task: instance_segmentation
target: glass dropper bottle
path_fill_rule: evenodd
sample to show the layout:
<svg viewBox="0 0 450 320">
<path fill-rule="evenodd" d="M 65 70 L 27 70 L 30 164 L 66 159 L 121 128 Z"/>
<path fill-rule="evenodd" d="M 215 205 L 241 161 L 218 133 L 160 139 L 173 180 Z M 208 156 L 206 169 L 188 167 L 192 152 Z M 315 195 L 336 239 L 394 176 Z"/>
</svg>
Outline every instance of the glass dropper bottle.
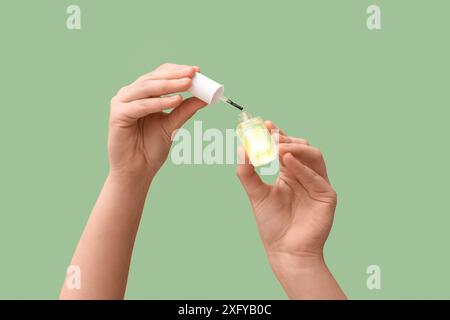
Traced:
<svg viewBox="0 0 450 320">
<path fill-rule="evenodd" d="M 248 156 L 251 163 L 255 166 L 261 166 L 270 162 L 277 158 L 278 154 L 276 146 L 268 130 L 265 126 L 261 117 L 253 117 L 249 112 L 240 112 L 238 119 L 238 123 L 236 131 L 239 138 Z M 200 73 L 196 73 L 192 80 L 192 86 L 187 90 L 193 95 L 209 104 L 213 104 L 219 101 L 222 101 L 243 111 L 243 107 L 228 98 L 224 97 L 224 86 L 209 78 Z"/>
<path fill-rule="evenodd" d="M 276 145 L 272 138 L 270 133 L 266 127 L 262 118 L 258 117 L 254 117 L 248 112 L 243 111 L 238 115 L 238 124 L 236 130 L 238 136 L 248 156 L 250 161 L 255 167 L 264 165 L 276 159 L 278 156 Z"/>
</svg>

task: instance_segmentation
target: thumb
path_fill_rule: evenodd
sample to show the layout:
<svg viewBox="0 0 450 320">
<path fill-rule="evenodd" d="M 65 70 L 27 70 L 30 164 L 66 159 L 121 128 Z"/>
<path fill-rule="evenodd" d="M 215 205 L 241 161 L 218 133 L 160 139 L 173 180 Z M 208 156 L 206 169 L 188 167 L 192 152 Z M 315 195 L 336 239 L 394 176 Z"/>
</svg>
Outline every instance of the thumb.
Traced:
<svg viewBox="0 0 450 320">
<path fill-rule="evenodd" d="M 208 104 L 199 99 L 194 97 L 192 97 L 185 100 L 177 107 L 171 111 L 166 119 L 166 128 L 169 133 L 171 133 L 175 130 L 183 126 L 184 123 L 188 120 L 195 114 L 197 110 L 207 105 Z"/>
<path fill-rule="evenodd" d="M 242 146 L 239 146 L 238 151 L 238 164 L 236 169 L 236 173 L 240 181 L 240 182 L 247 194 L 249 199 L 253 206 L 258 204 L 267 194 L 269 190 L 269 186 L 263 182 L 255 170 L 253 165 L 250 163 L 248 158 Z"/>
</svg>

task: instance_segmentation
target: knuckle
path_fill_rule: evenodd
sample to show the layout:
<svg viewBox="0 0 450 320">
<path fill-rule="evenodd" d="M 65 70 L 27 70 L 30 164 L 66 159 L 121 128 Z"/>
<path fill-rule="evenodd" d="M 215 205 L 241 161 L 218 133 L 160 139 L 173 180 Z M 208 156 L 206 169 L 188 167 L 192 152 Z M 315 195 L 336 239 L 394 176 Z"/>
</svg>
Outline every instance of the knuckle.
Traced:
<svg viewBox="0 0 450 320">
<path fill-rule="evenodd" d="M 124 86 L 120 88 L 117 92 L 116 97 L 122 94 L 126 91 L 127 87 L 128 86 Z"/>
<path fill-rule="evenodd" d="M 151 77 L 152 73 L 151 72 L 143 75 L 142 75 L 136 79 L 136 82 L 140 82 L 148 79 Z"/>
<path fill-rule="evenodd" d="M 113 108 L 110 113 L 109 122 L 110 126 L 115 126 L 121 123 L 122 122 L 121 118 L 121 114 L 119 110 L 116 109 L 118 108 Z"/>
<path fill-rule="evenodd" d="M 118 100 L 117 96 L 118 95 L 114 96 L 110 99 L 110 108 L 112 109 L 117 102 Z"/>
<path fill-rule="evenodd" d="M 141 100 L 135 100 L 137 101 L 133 101 L 131 104 L 135 107 L 140 109 L 145 106 L 145 103 Z"/>
<path fill-rule="evenodd" d="M 312 147 L 312 153 L 314 158 L 318 159 L 322 159 L 323 157 L 322 153 L 320 149 L 315 147 Z"/>
<path fill-rule="evenodd" d="M 136 84 L 140 87 L 138 88 L 145 89 L 149 84 L 150 80 L 144 80 L 139 82 Z"/>
<path fill-rule="evenodd" d="M 169 62 L 164 62 L 166 63 L 162 63 L 159 68 L 166 68 L 172 66 L 173 64 Z"/>
<path fill-rule="evenodd" d="M 182 88 L 184 89 L 188 89 L 192 84 L 192 79 L 188 78 L 184 80 L 182 84 Z"/>
<path fill-rule="evenodd" d="M 338 200 L 338 196 L 336 191 L 332 188 L 330 192 L 330 199 L 333 205 L 337 205 Z"/>
<path fill-rule="evenodd" d="M 172 88 L 172 84 L 170 80 L 163 80 L 161 83 L 161 89 L 164 91 L 168 91 Z"/>
</svg>

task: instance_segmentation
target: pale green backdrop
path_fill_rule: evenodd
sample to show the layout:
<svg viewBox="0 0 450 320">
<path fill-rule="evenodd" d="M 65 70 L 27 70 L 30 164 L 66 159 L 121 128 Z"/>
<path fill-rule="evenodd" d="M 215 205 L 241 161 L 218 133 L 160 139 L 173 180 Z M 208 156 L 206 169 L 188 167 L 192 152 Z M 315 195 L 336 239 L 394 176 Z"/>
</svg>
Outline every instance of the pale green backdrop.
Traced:
<svg viewBox="0 0 450 320">
<path fill-rule="evenodd" d="M 201 66 L 203 72 L 226 85 L 226 92 L 254 113 L 274 121 L 292 135 L 304 137 L 323 151 L 339 200 L 335 223 L 325 251 L 328 264 L 350 299 L 450 298 L 449 207 L 449 95 L 449 1 L 379 1 L 346 0 L 272 1 L 155 1 L 32 1 L 2 0 L 0 6 L 0 298 L 56 298 L 73 251 L 108 170 L 106 143 L 109 101 L 119 87 L 166 61 Z M 248 202 L 235 176 L 234 166 L 176 166 L 168 162 L 153 183 L 136 243 L 126 298 L 242 298 L 285 299 L 286 297 L 267 264 Z M 194 118 L 203 120 L 203 128 L 234 128 L 237 112 L 221 104 L 205 109 Z M 382 31 L 369 31 L 366 26 L 366 9 L 371 3 L 382 6 Z M 69 32 L 66 27 L 66 7 L 71 4 L 81 5 L 82 30 Z M 366 288 L 366 268 L 373 263 L 382 269 L 382 290 L 372 292 Z"/>
</svg>

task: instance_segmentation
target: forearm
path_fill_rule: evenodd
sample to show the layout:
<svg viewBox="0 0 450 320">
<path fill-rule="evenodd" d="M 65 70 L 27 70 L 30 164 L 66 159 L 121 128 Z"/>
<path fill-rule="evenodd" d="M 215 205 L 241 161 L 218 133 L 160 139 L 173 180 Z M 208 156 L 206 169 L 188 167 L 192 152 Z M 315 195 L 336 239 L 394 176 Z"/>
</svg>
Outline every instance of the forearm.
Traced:
<svg viewBox="0 0 450 320">
<path fill-rule="evenodd" d="M 296 257 L 285 254 L 278 253 L 268 255 L 271 266 L 280 283 L 290 299 L 323 300 L 335 300 L 346 299 L 346 297 L 326 265 L 322 257 Z"/>
<path fill-rule="evenodd" d="M 125 176 L 116 176 L 110 175 L 106 180 L 100 195 L 96 203 L 76 249 L 71 264 L 79 267 L 81 272 L 81 289 L 69 289 L 65 282 L 60 295 L 60 299 L 123 299 L 125 291 L 132 251 L 147 193 L 151 182 L 151 178 L 132 178 Z"/>
</svg>

